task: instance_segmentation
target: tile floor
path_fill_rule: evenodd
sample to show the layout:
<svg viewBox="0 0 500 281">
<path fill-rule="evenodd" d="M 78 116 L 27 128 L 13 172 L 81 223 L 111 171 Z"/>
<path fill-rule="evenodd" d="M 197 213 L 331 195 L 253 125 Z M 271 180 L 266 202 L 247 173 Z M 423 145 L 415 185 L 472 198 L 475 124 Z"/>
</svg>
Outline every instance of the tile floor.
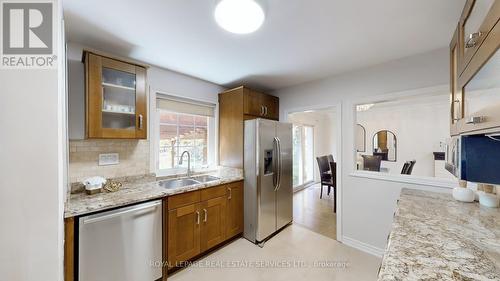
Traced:
<svg viewBox="0 0 500 281">
<path fill-rule="evenodd" d="M 315 232 L 333 239 L 336 239 L 336 214 L 332 212 L 334 208 L 333 193 L 333 188 L 330 196 L 327 196 L 327 186 L 324 187 L 323 198 L 320 200 L 320 186 L 318 183 L 303 190 L 299 191 L 294 194 L 294 212 L 293 214 L 295 223 L 307 228 Z"/>
<path fill-rule="evenodd" d="M 170 281 L 190 281 L 194 280 L 215 281 L 282 281 L 316 281 L 329 280 L 354 281 L 375 280 L 381 259 L 344 245 L 334 240 L 309 230 L 294 223 L 286 228 L 270 240 L 261 248 L 242 238 L 201 259 L 195 264 L 168 277 Z M 273 262 L 275 266 L 270 266 Z"/>
</svg>

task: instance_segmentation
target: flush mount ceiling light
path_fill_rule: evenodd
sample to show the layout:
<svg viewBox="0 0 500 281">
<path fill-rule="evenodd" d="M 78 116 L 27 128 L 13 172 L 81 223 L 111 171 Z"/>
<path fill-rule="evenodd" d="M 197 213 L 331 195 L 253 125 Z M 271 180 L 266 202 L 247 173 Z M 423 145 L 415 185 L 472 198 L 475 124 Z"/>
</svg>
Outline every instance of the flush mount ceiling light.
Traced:
<svg viewBox="0 0 500 281">
<path fill-rule="evenodd" d="M 264 21 L 265 15 L 262 7 L 254 0 L 222 0 L 217 3 L 214 14 L 215 19 L 218 25 L 229 32 L 239 34 L 246 34 L 251 33 L 260 28 Z"/>
</svg>

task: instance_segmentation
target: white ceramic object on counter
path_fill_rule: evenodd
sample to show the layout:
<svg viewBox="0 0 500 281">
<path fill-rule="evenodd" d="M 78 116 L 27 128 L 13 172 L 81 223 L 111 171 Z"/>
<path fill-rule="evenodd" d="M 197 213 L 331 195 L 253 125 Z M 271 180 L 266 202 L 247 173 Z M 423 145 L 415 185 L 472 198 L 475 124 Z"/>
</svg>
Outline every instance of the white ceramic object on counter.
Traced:
<svg viewBox="0 0 500 281">
<path fill-rule="evenodd" d="M 89 194 L 93 194 L 101 192 L 104 183 L 105 184 L 106 183 L 106 179 L 102 177 L 97 176 L 95 177 L 88 178 L 83 181 L 83 183 L 85 186 L 86 192 Z"/>
<path fill-rule="evenodd" d="M 499 206 L 499 199 L 496 194 L 483 192 L 479 194 L 479 203 L 483 206 L 491 208 L 498 208 Z"/>
<path fill-rule="evenodd" d="M 456 187 L 455 189 L 454 187 L 452 194 L 454 199 L 458 201 L 465 202 L 474 202 L 475 194 L 473 190 L 467 188 L 461 187 Z"/>
</svg>

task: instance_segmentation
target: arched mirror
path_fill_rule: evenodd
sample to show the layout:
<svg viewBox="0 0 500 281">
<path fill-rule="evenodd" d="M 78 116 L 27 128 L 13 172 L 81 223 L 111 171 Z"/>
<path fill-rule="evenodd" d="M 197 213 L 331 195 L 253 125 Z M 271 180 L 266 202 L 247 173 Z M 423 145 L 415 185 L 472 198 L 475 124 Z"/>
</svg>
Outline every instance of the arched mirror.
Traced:
<svg viewBox="0 0 500 281">
<path fill-rule="evenodd" d="M 360 124 L 357 124 L 356 129 L 356 151 L 359 152 L 365 152 L 366 150 L 366 131 L 364 127 Z"/>
<path fill-rule="evenodd" d="M 382 161 L 387 161 L 396 162 L 397 156 L 397 140 L 395 134 L 387 130 L 383 130 L 376 133 L 373 138 L 373 155 L 381 156 Z"/>
</svg>

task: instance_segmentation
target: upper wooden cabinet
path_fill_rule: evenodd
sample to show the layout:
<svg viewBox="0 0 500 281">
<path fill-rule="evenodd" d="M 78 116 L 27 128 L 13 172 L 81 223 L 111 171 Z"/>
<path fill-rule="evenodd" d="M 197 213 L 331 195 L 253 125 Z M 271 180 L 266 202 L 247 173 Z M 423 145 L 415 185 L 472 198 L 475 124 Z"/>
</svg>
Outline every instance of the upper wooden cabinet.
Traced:
<svg viewBox="0 0 500 281">
<path fill-rule="evenodd" d="M 460 19 L 459 28 L 458 42 L 460 45 L 460 65 L 459 72 L 462 73 L 483 42 L 498 20 L 494 18 L 495 9 L 498 9 L 498 3 L 495 8 L 495 4 L 496 0 L 467 0 Z"/>
<path fill-rule="evenodd" d="M 279 98 L 274 96 L 269 95 L 258 92 L 242 86 L 224 92 L 219 94 L 219 155 L 220 165 L 239 168 L 243 168 L 243 138 L 244 120 L 259 118 L 263 118 L 275 120 L 279 120 Z"/>
<path fill-rule="evenodd" d="M 86 138 L 93 138 L 116 139 L 143 139 L 147 138 L 147 106 L 146 83 L 146 67 L 133 64 L 85 51 L 84 56 L 86 81 Z"/>
<path fill-rule="evenodd" d="M 250 116 L 263 118 L 277 120 L 279 119 L 279 98 L 265 94 L 245 88 L 242 88 L 243 92 L 244 110 L 244 114 Z"/>
<path fill-rule="evenodd" d="M 450 107 L 451 135 L 496 132 L 500 127 L 500 79 L 500 55 L 498 51 L 500 44 L 500 1 L 488 0 L 468 0 L 465 6 L 456 31 L 450 44 L 450 81 L 451 103 Z"/>
<path fill-rule="evenodd" d="M 463 104 L 462 100 L 463 100 L 461 88 L 458 84 L 459 70 L 459 45 L 458 41 L 459 37 L 459 28 L 457 28 L 455 32 L 452 40 L 450 44 L 450 90 L 451 96 L 450 98 L 451 102 L 450 109 L 451 135 L 456 134 L 457 126 L 456 127 L 457 122 L 463 118 L 463 110 L 462 106 Z"/>
</svg>

